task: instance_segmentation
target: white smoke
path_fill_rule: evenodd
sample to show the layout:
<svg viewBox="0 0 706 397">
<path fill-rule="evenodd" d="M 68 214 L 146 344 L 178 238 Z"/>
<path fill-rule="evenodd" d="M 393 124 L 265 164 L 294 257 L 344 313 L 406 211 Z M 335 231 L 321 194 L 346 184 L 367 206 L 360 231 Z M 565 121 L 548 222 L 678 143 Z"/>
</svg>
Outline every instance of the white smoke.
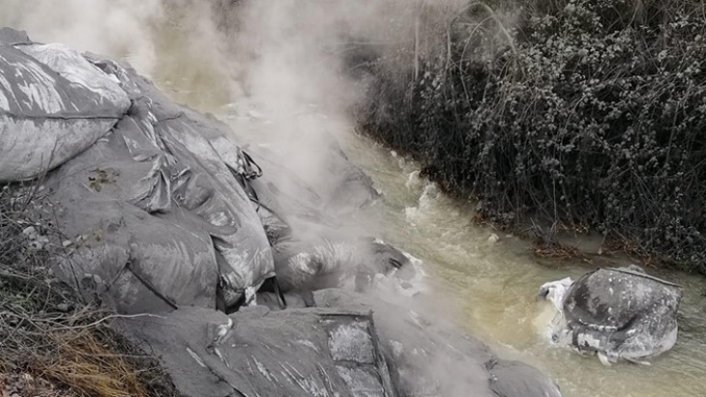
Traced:
<svg viewBox="0 0 706 397">
<path fill-rule="evenodd" d="M 150 74 L 156 63 L 156 49 L 151 27 L 155 25 L 164 15 L 160 0 L 65 0 L 60 1 L 48 0 L 3 0 L 0 22 L 3 25 L 27 30 L 34 40 L 42 42 L 60 42 L 81 50 L 112 55 L 129 61 L 144 73 Z"/>
<path fill-rule="evenodd" d="M 444 18 L 461 8 L 462 0 L 425 1 L 421 0 L 255 0 L 245 1 L 211 0 L 2 0 L 0 24 L 28 31 L 33 40 L 43 42 L 62 42 L 81 50 L 94 52 L 128 61 L 142 74 L 149 76 L 178 100 L 198 109 L 216 112 L 231 109 L 240 121 L 233 122 L 235 129 L 251 129 L 260 135 L 256 142 L 270 142 L 279 148 L 277 160 L 319 188 L 328 185 L 327 143 L 354 130 L 355 123 L 349 111 L 365 94 L 365 86 L 345 73 L 344 58 L 352 43 L 390 56 L 394 65 L 407 72 L 414 69 L 418 53 L 435 47 L 438 43 L 431 39 L 421 40 L 420 29 L 445 31 Z M 444 370 L 450 360 L 442 356 L 433 376 L 450 389 L 460 383 Z M 435 8 L 434 18 L 421 19 L 422 9 Z M 368 232 L 380 229 L 374 221 L 362 226 Z M 427 312 L 439 316 L 441 305 L 436 305 Z M 453 390 L 449 395 L 467 395 L 468 390 Z M 399 299 L 396 303 L 412 307 L 411 301 Z M 287 190 L 286 181 L 281 181 L 280 190 Z M 433 198 L 425 196 L 427 203 L 420 203 L 420 210 Z M 381 298 L 394 299 L 379 291 Z M 477 368 L 473 373 L 480 377 L 481 371 Z M 442 41 L 443 34 L 433 37 Z M 424 310 L 415 303 L 415 310 Z"/>
</svg>

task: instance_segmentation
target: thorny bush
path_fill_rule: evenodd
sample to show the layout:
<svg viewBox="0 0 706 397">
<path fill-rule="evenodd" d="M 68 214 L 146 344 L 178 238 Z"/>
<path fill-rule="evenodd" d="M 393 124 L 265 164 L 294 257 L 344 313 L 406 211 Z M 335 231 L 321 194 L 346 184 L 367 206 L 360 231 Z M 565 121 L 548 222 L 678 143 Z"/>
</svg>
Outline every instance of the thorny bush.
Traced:
<svg viewBox="0 0 706 397">
<path fill-rule="evenodd" d="M 455 195 L 476 200 L 481 216 L 510 227 L 535 223 L 602 231 L 609 241 L 629 243 L 635 253 L 679 264 L 684 268 L 706 272 L 706 70 L 706 20 L 703 1 L 547 0 L 535 2 L 516 14 L 509 38 L 497 37 L 499 18 L 482 17 L 495 11 L 470 7 L 448 24 L 446 48 L 423 54 L 415 74 L 410 67 L 401 72 L 390 66 L 400 63 L 391 57 L 381 56 L 368 68 L 373 79 L 368 98 L 357 114 L 363 130 L 393 147 L 409 153 L 425 165 L 425 173 Z"/>
</svg>

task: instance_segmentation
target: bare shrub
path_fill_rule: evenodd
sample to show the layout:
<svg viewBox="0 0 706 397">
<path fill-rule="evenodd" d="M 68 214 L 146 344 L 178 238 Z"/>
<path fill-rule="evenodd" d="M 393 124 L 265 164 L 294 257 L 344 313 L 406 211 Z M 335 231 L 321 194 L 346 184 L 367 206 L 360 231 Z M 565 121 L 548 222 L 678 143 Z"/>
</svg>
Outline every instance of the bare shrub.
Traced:
<svg viewBox="0 0 706 397">
<path fill-rule="evenodd" d="M 497 34 L 501 15 L 508 2 L 496 2 L 496 11 L 471 6 L 460 15 L 466 22 L 449 24 L 447 47 L 422 59 L 418 80 L 409 70 L 395 71 L 385 66 L 394 63 L 382 55 L 369 70 L 375 81 L 358 115 L 362 129 L 397 149 L 407 152 L 424 162 L 426 174 L 460 197 L 476 200 L 482 217 L 513 228 L 535 222 L 571 229 L 590 228 L 604 233 L 609 241 L 630 241 L 635 253 L 706 272 L 706 219 L 704 212 L 706 175 L 706 73 L 703 69 L 706 56 L 706 20 L 703 1 L 599 0 L 539 0 L 528 3 L 502 31 L 513 33 L 504 43 Z"/>
</svg>

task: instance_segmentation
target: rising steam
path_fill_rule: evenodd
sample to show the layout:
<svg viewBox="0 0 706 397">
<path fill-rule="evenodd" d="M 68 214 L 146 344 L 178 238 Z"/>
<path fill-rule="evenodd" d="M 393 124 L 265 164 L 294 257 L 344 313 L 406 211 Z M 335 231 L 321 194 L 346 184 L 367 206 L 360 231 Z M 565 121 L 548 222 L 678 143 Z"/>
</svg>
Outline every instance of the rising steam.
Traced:
<svg viewBox="0 0 706 397">
<path fill-rule="evenodd" d="M 201 110 L 233 116 L 231 120 L 238 136 L 248 136 L 254 142 L 271 144 L 280 161 L 312 184 L 324 190 L 329 183 L 326 151 L 321 143 L 336 139 L 338 134 L 351 132 L 355 127 L 350 111 L 365 95 L 365 80 L 353 79 L 345 70 L 353 48 L 362 44 L 374 54 L 385 53 L 402 73 L 415 73 L 421 52 L 434 50 L 444 40 L 445 20 L 466 2 L 459 0 L 428 1 L 418 0 L 282 0 L 278 1 L 182 0 L 3 0 L 0 25 L 27 30 L 33 40 L 41 42 L 62 42 L 79 49 L 125 60 L 133 65 L 140 73 L 148 76 L 178 100 Z M 443 381 L 446 367 L 453 364 L 448 358 L 438 357 L 439 369 L 435 377 Z M 446 395 L 466 396 L 468 389 L 462 388 Z M 422 36 L 420 29 L 435 30 L 439 34 Z M 378 225 L 369 224 L 362 228 L 369 232 L 380 229 Z M 286 191 L 288 181 L 282 180 L 279 186 Z M 460 367 L 457 375 L 471 375 Z M 449 389 L 455 382 L 448 378 Z"/>
</svg>

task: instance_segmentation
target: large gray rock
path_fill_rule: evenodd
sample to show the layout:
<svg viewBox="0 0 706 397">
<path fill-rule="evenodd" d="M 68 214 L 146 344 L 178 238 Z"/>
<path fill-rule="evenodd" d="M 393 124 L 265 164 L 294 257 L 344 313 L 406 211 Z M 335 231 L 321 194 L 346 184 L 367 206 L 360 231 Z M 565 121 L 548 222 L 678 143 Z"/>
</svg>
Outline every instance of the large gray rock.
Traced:
<svg viewBox="0 0 706 397">
<path fill-rule="evenodd" d="M 216 307 L 218 297 L 222 306 L 236 306 L 251 298 L 264 280 L 274 276 L 272 252 L 261 222 L 242 184 L 254 176 L 245 155 L 230 138 L 230 130 L 221 123 L 173 103 L 131 68 L 91 55 L 83 55 L 62 45 L 26 43 L 22 33 L 5 29 L 1 32 L 0 57 L 0 181 L 15 181 L 34 177 L 53 169 L 46 177 L 60 227 L 67 238 L 68 251 L 57 266 L 57 274 L 82 292 L 99 293 L 122 312 L 158 311 L 185 305 Z"/>
<path fill-rule="evenodd" d="M 143 317 L 121 320 L 118 327 L 158 355 L 183 395 L 196 397 L 241 396 L 277 396 L 300 397 L 323 396 L 358 397 L 393 397 L 397 395 L 378 341 L 374 323 L 368 311 L 332 309 L 307 309 L 272 312 L 263 307 L 253 307 L 229 316 L 213 310 L 197 308 L 184 308 L 159 318 Z"/>
<path fill-rule="evenodd" d="M 14 46 L 6 44 L 24 41 L 20 32 L 3 29 L 0 42 L 0 181 L 14 181 L 33 178 L 63 163 L 90 146 L 99 138 L 105 135 L 130 107 L 130 100 L 115 80 L 103 73 L 76 52 L 60 45 L 18 44 Z"/>
<path fill-rule="evenodd" d="M 569 279 L 547 283 L 540 288 L 540 296 L 550 299 L 558 310 L 558 315 L 552 323 L 552 338 L 554 342 L 572 347 L 583 353 L 596 353 L 605 365 L 622 359 L 637 361 L 656 356 L 671 349 L 677 341 L 677 314 L 683 291 L 679 286 L 649 275 L 635 265 L 625 268 L 605 268 L 590 272 L 573 282 Z"/>
</svg>

